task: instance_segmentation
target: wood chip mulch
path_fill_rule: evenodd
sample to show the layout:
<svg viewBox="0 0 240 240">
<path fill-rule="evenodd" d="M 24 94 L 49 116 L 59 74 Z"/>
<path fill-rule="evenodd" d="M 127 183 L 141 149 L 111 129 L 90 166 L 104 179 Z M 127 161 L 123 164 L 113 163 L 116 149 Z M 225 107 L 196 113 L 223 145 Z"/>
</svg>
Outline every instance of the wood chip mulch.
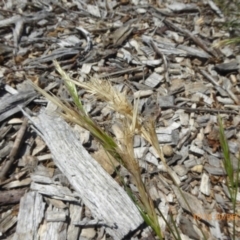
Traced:
<svg viewBox="0 0 240 240">
<path fill-rule="evenodd" d="M 234 170 L 238 168 L 240 144 L 240 80 L 239 67 L 240 61 L 239 46 L 230 45 L 219 48 L 213 46 L 231 35 L 222 26 L 228 19 L 212 0 L 204 1 L 193 1 L 109 0 L 104 1 L 78 0 L 34 0 L 30 1 L 8 0 L 0 2 L 0 222 L 0 239 L 82 239 L 155 239 L 151 229 L 143 224 L 143 220 L 135 206 L 118 182 L 116 168 L 133 192 L 137 195 L 136 185 L 132 184 L 130 174 L 116 163 L 114 168 L 104 161 L 107 157 L 105 153 L 87 131 L 77 126 L 71 126 L 56 114 L 54 106 L 32 88 L 29 81 L 54 94 L 64 101 L 73 102 L 53 64 L 53 60 L 57 60 L 63 69 L 73 78 L 78 81 L 88 81 L 90 76 L 109 80 L 118 91 L 125 92 L 131 103 L 135 97 L 140 97 L 139 111 L 145 119 L 159 115 L 156 125 L 157 136 L 169 166 L 175 173 L 183 195 L 178 192 L 153 148 L 141 137 L 136 135 L 134 139 L 134 152 L 142 171 L 142 177 L 157 208 L 170 223 L 172 216 L 181 235 L 181 239 L 202 239 L 203 232 L 207 239 L 230 239 L 233 232 L 233 218 L 236 219 L 235 233 L 236 239 L 240 239 L 240 191 L 237 195 L 237 214 L 233 216 L 233 208 L 227 184 L 227 177 L 223 165 L 223 154 L 220 146 L 219 135 L 218 114 L 222 118 L 228 143 Z M 114 135 L 118 116 L 102 102 L 97 100 L 83 89 L 79 89 L 79 94 L 88 113 L 99 125 Z M 165 239 L 173 239 L 163 219 L 159 215 L 159 220 Z M 183 196 L 188 200 L 189 206 L 185 203 Z"/>
</svg>

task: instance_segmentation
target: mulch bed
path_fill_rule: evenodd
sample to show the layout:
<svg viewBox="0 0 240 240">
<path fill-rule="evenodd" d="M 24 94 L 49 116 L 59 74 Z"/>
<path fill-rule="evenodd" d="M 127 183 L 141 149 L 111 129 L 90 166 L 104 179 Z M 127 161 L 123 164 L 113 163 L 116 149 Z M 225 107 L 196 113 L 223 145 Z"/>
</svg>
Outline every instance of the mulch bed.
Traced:
<svg viewBox="0 0 240 240">
<path fill-rule="evenodd" d="M 221 40 L 231 35 L 222 27 L 226 21 L 226 17 L 212 0 L 203 3 L 198 1 L 179 2 L 173 1 L 130 0 L 112 1 L 66 1 L 48 0 L 19 1 L 0 2 L 0 207 L 0 239 L 123 239 L 127 234 L 127 239 L 151 239 L 154 235 L 151 229 L 143 225 L 143 220 L 126 194 L 114 179 L 116 172 L 102 161 L 106 156 L 89 132 L 77 126 L 70 126 L 56 115 L 49 116 L 46 112 L 55 107 L 31 87 L 29 81 L 54 94 L 64 101 L 72 103 L 63 81 L 55 69 L 52 60 L 57 60 L 63 69 L 73 78 L 78 81 L 89 81 L 89 77 L 108 80 L 119 92 L 125 92 L 131 104 L 136 97 L 140 97 L 139 110 L 144 119 L 156 118 L 156 132 L 168 164 L 176 174 L 179 185 L 190 206 L 196 212 L 189 214 L 190 210 L 170 178 L 153 148 L 147 144 L 141 136 L 136 135 L 134 141 L 134 152 L 142 170 L 142 176 L 157 209 L 170 221 L 170 214 L 174 219 L 183 239 L 201 239 L 203 230 L 208 239 L 229 239 L 233 231 L 233 211 L 227 184 L 227 178 L 222 162 L 223 158 L 219 138 L 218 114 L 222 117 L 234 169 L 238 168 L 240 140 L 240 103 L 239 46 L 213 47 Z M 115 136 L 114 127 L 119 117 L 103 103 L 81 88 L 79 94 L 88 113 L 102 128 Z M 131 175 L 124 169 L 117 165 L 122 176 L 133 192 L 137 195 L 137 189 L 131 182 Z M 237 193 L 236 238 L 240 238 L 240 192 Z M 163 219 L 159 215 L 159 221 L 166 239 L 173 239 Z M 80 161 L 82 155 L 86 161 Z M 93 175 L 92 169 L 98 169 Z"/>
</svg>

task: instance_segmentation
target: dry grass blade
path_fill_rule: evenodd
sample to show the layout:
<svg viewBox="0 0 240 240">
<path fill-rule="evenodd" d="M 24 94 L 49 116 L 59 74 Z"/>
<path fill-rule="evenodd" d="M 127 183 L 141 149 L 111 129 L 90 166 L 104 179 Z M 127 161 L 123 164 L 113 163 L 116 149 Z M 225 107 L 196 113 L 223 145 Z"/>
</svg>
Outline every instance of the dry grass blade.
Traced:
<svg viewBox="0 0 240 240">
<path fill-rule="evenodd" d="M 77 111 L 66 103 L 65 104 L 55 97 L 50 95 L 43 90 L 35 86 L 37 90 L 62 109 L 61 115 L 66 119 L 83 127 L 91 132 L 92 134 L 112 156 L 127 168 L 132 175 L 139 192 L 139 202 L 129 194 L 135 201 L 135 203 L 147 224 L 152 227 L 158 237 L 162 240 L 162 235 L 154 205 L 142 181 L 140 168 L 134 156 L 133 145 L 133 138 L 135 133 L 142 135 L 155 149 L 159 157 L 166 168 L 175 185 L 179 186 L 180 181 L 176 174 L 167 164 L 161 148 L 159 144 L 155 128 L 155 119 L 143 119 L 137 112 L 139 99 L 137 99 L 137 104 L 133 107 L 129 102 L 125 94 L 121 93 L 114 89 L 108 81 L 92 78 L 87 82 L 78 82 L 70 78 L 61 68 L 59 64 L 55 61 L 54 64 L 57 70 L 63 78 L 68 89 L 76 105 L 80 111 Z M 89 93 L 94 95 L 99 99 L 105 102 L 116 112 L 122 115 L 123 137 L 120 141 L 122 146 L 118 146 L 115 140 L 100 128 L 85 112 L 77 93 L 75 85 L 85 89 Z M 175 239 L 177 239 L 172 228 L 170 229 Z M 182 193 L 178 186 L 181 195 Z"/>
<path fill-rule="evenodd" d="M 131 120 L 136 131 L 144 137 L 156 150 L 161 160 L 165 166 L 176 185 L 180 185 L 180 181 L 174 172 L 170 169 L 166 163 L 164 156 L 158 142 L 155 130 L 154 121 L 147 121 L 146 120 L 144 124 L 142 119 L 133 108 L 126 97 L 126 94 L 116 91 L 108 81 L 104 80 L 100 80 L 95 78 L 91 78 L 88 82 L 84 83 L 82 82 L 78 82 L 72 79 L 63 71 L 58 63 L 54 60 L 54 64 L 57 70 L 65 81 L 70 81 L 78 86 L 83 88 L 90 93 L 95 95 L 99 99 L 107 102 L 112 109 L 127 118 Z"/>
<path fill-rule="evenodd" d="M 240 44 L 240 37 L 234 37 L 236 38 L 231 38 L 223 40 L 213 45 L 213 47 L 219 48 L 224 46 L 236 44 Z"/>
<path fill-rule="evenodd" d="M 219 114 L 218 119 L 220 138 L 220 142 L 223 153 L 223 162 L 224 168 L 227 174 L 227 185 L 230 195 L 231 200 L 233 207 L 233 215 L 236 216 L 237 208 L 236 210 L 237 202 L 237 196 L 239 188 L 238 183 L 239 183 L 240 165 L 240 161 L 238 161 L 238 165 L 236 175 L 236 179 L 235 177 L 234 168 L 231 159 L 230 152 L 227 139 L 224 132 L 224 128 L 222 120 Z M 233 239 L 236 239 L 236 220 L 234 216 L 233 223 L 233 233 L 232 235 Z"/>
<path fill-rule="evenodd" d="M 68 82 L 66 84 L 74 100 L 77 104 L 79 111 L 77 111 L 66 103 L 62 103 L 57 97 L 51 95 L 34 84 L 30 82 L 33 87 L 49 100 L 58 106 L 62 110 L 60 113 L 65 119 L 69 121 L 79 125 L 90 131 L 93 136 L 102 144 L 103 148 L 107 151 L 117 160 L 127 168 L 132 175 L 139 192 L 141 205 L 136 203 L 139 210 L 148 225 L 152 227 L 152 228 L 160 239 L 162 239 L 162 236 L 157 217 L 154 207 L 153 203 L 146 190 L 141 178 L 141 172 L 138 164 L 134 157 L 133 146 L 133 139 L 135 128 L 135 123 L 131 126 L 128 118 L 126 123 L 124 135 L 124 140 L 120 141 L 126 143 L 121 146 L 121 150 L 119 147 L 111 136 L 110 136 L 94 123 L 91 118 L 86 115 L 83 107 L 80 101 L 77 97 L 75 88 L 74 83 L 66 81 Z M 136 124 L 137 109 L 135 107 L 134 115 L 135 122 Z M 118 102 L 121 98 L 121 95 L 118 99 Z"/>
<path fill-rule="evenodd" d="M 133 139 L 135 131 L 134 126 L 135 124 L 131 122 L 127 119 L 126 118 L 123 122 L 123 139 L 121 147 L 119 150 L 119 155 L 120 155 L 125 166 L 132 175 L 133 177 L 134 182 L 138 189 L 139 193 L 139 198 L 140 204 L 136 203 L 140 206 L 140 211 L 142 215 L 146 222 L 150 225 L 157 235 L 158 236 L 162 239 L 162 235 L 160 227 L 158 222 L 158 218 L 156 213 L 152 199 L 151 199 L 147 190 L 142 180 L 141 174 L 141 170 L 137 161 L 135 158 L 134 154 Z M 136 109 L 134 112 L 136 113 Z"/>
<path fill-rule="evenodd" d="M 108 81 L 103 81 L 96 78 L 90 78 L 88 82 L 78 82 L 70 78 L 61 68 L 59 64 L 55 61 L 54 60 L 54 64 L 57 70 L 65 81 L 73 83 L 80 87 L 84 88 L 87 91 L 92 94 L 97 96 L 97 97 L 103 101 L 108 103 L 110 107 L 121 114 L 126 115 L 130 118 L 132 118 L 132 115 L 133 111 L 132 106 L 129 102 L 126 97 L 126 94 L 122 93 L 116 91 Z"/>
<path fill-rule="evenodd" d="M 183 195 L 180 188 L 178 187 L 180 184 L 180 180 L 176 173 L 167 165 L 166 161 L 161 148 L 159 144 L 155 129 L 155 119 L 147 119 L 143 120 L 137 113 L 137 108 L 136 104 L 134 109 L 126 97 L 126 94 L 116 91 L 107 80 L 100 80 L 95 78 L 91 78 L 88 82 L 78 82 L 70 78 L 61 68 L 59 64 L 55 60 L 54 64 L 57 70 L 65 81 L 69 81 L 84 89 L 90 93 L 94 95 L 99 99 L 107 102 L 112 109 L 117 112 L 123 116 L 125 120 L 129 121 L 133 124 L 129 129 L 133 129 L 133 125 L 135 132 L 143 136 L 155 149 L 158 155 L 168 172 L 175 185 L 177 186 L 182 196 L 185 200 L 190 209 L 191 209 L 189 205 Z M 122 160 L 122 164 L 127 164 L 124 154 L 119 158 Z M 144 189 L 140 185 L 140 179 L 136 177 L 135 181 L 136 180 L 140 187 L 140 189 Z M 151 221 L 145 220 L 149 222 L 157 220 L 153 217 Z M 146 197 L 143 197 L 145 203 L 147 202 Z M 151 207 L 149 207 L 148 212 L 151 213 Z M 133 173 L 133 169 L 129 169 L 130 172 Z M 132 159 L 130 152 L 129 153 L 130 159 Z M 132 160 L 133 165 L 136 163 Z M 119 151 L 118 154 L 121 155 Z M 152 225 L 148 223 L 150 226 Z"/>
<path fill-rule="evenodd" d="M 69 103 L 64 103 L 55 96 L 52 95 L 43 90 L 33 83 L 29 81 L 29 82 L 33 87 L 50 101 L 54 103 L 56 106 L 60 108 L 59 114 L 65 119 L 70 122 L 77 124 L 86 129 L 90 131 L 97 140 L 102 144 L 104 148 L 112 154 L 118 160 L 119 160 L 119 156 L 114 155 L 116 152 L 117 145 L 113 139 L 105 132 L 93 122 L 91 118 L 88 117 L 85 113 L 85 111 L 77 111 L 72 107 L 67 104 Z"/>
</svg>

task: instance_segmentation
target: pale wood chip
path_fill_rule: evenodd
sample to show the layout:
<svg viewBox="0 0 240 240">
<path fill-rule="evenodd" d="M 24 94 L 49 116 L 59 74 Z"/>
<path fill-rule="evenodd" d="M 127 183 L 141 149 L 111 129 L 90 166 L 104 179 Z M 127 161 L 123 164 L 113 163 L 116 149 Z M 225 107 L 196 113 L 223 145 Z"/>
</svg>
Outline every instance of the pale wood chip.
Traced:
<svg viewBox="0 0 240 240">
<path fill-rule="evenodd" d="M 91 209 L 92 213 L 100 219 L 104 219 L 107 225 L 112 226 L 117 224 L 118 228 L 117 229 L 107 228 L 106 230 L 118 239 L 122 237 L 139 226 L 143 221 L 138 211 L 133 203 L 124 191 L 91 157 L 82 146 L 76 137 L 76 135 L 68 125 L 57 116 L 53 116 L 49 113 L 41 113 L 38 117 L 33 119 L 34 123 L 43 134 L 43 137 L 50 149 L 54 158 L 55 163 L 66 176 L 86 204 Z M 59 199 L 77 201 L 74 198 L 75 194 L 70 193 L 68 189 L 58 186 L 50 186 L 31 183 L 31 189 L 37 190 L 43 194 L 49 195 Z M 109 195 L 107 199 L 105 198 L 106 194 Z M 108 189 L 104 188 L 108 185 Z M 99 188 L 97 191 L 95 187 Z M 64 161 L 64 155 L 66 159 Z M 111 188 L 111 191 L 107 190 Z"/>
<path fill-rule="evenodd" d="M 179 202 L 179 203 L 183 209 L 191 213 L 196 215 L 198 214 L 201 216 L 205 216 L 206 214 L 206 212 L 203 206 L 203 205 L 200 200 L 196 197 L 192 195 L 187 192 L 181 190 L 184 197 L 183 199 L 182 195 L 180 193 L 178 188 L 174 186 L 172 186 L 172 188 Z M 187 200 L 188 204 L 188 206 L 186 203 L 184 199 L 184 198 Z"/>
<path fill-rule="evenodd" d="M 15 240 L 32 239 L 33 236 L 38 237 L 39 237 L 38 232 L 39 225 L 40 225 L 44 216 L 45 203 L 43 201 L 42 197 L 39 193 L 35 192 L 27 192 L 21 200 L 20 204 L 20 208 L 18 216 L 18 221 L 16 231 L 13 238 L 11 238 Z"/>
</svg>

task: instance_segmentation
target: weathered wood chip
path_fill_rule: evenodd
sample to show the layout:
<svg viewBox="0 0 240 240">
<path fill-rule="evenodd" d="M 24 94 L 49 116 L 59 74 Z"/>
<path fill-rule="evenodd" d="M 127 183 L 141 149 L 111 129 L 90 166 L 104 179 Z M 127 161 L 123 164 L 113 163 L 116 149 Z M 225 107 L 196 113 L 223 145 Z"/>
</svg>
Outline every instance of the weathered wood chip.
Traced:
<svg viewBox="0 0 240 240">
<path fill-rule="evenodd" d="M 0 122 L 4 120 L 14 114 L 20 111 L 20 109 L 18 106 L 24 107 L 25 106 L 30 103 L 33 99 L 37 97 L 37 94 L 33 91 L 29 91 L 27 92 L 21 92 L 17 94 L 11 96 L 7 96 L 0 99 Z"/>
<path fill-rule="evenodd" d="M 209 5 L 219 16 L 219 17 L 224 18 L 224 15 L 214 1 L 210 0 L 207 1 Z"/>
<path fill-rule="evenodd" d="M 221 167 L 214 167 L 209 165 L 205 165 L 204 168 L 207 172 L 213 175 L 226 175 L 226 174 L 225 170 Z"/>
<path fill-rule="evenodd" d="M 55 239 L 53 238 L 60 239 L 67 239 L 67 228 L 68 224 L 64 222 L 56 221 L 58 222 L 50 222 L 44 221 L 44 223 L 40 226 L 39 233 L 40 234 L 42 239 Z M 50 205 L 47 209 L 46 211 L 46 215 L 48 212 L 55 211 L 62 211 L 62 209 L 59 209 L 61 210 L 55 208 Z"/>
<path fill-rule="evenodd" d="M 196 197 L 190 194 L 189 193 L 182 190 L 181 190 L 184 197 L 184 199 L 182 196 L 179 191 L 179 190 L 176 186 L 172 186 L 172 188 L 179 202 L 179 203 L 183 209 L 193 214 L 194 215 L 206 216 L 206 212 L 200 200 Z M 187 200 L 188 204 L 186 204 L 185 199 Z"/>
<path fill-rule="evenodd" d="M 164 76 L 160 75 L 155 72 L 153 73 L 145 80 L 145 84 L 150 87 L 155 88 L 164 78 Z"/>
<path fill-rule="evenodd" d="M 209 176 L 205 173 L 204 172 L 201 179 L 200 190 L 203 194 L 204 194 L 208 196 L 210 195 L 210 183 Z"/>
<path fill-rule="evenodd" d="M 180 126 L 180 124 L 176 122 L 173 122 L 172 124 L 166 127 L 160 127 L 156 129 L 156 133 L 159 134 L 172 134 L 172 131 L 179 128 Z"/>
<path fill-rule="evenodd" d="M 11 204 L 17 203 L 20 202 L 21 197 L 23 196 L 26 190 L 25 188 L 18 188 L 20 189 L 16 189 L 4 191 L 0 191 L 0 205 Z M 0 228 L 1 230 L 1 226 Z"/>
<path fill-rule="evenodd" d="M 35 192 L 29 192 L 24 195 L 25 196 L 21 199 L 19 212 L 18 217 L 18 221 L 16 231 L 14 235 L 13 240 L 21 240 L 30 239 L 37 238 L 39 237 L 38 233 L 38 229 L 42 220 L 44 216 L 45 204 L 43 201 L 42 197 L 39 193 Z"/>
<path fill-rule="evenodd" d="M 200 239 L 201 237 L 198 235 L 193 226 L 193 222 L 191 221 L 186 217 L 182 216 L 180 220 L 180 228 L 185 235 L 186 236 L 196 240 Z"/>
<path fill-rule="evenodd" d="M 220 73 L 221 73 L 225 74 L 231 72 L 240 70 L 239 69 L 238 62 L 236 61 L 231 61 L 231 62 L 219 64 L 217 65 L 215 65 L 215 70 L 219 72 Z"/>
<path fill-rule="evenodd" d="M 202 156 L 204 154 L 204 150 L 203 150 L 192 144 L 192 146 L 191 144 L 189 151 L 190 149 L 190 152 L 194 153 L 194 154 Z"/>
<path fill-rule="evenodd" d="M 134 152 L 152 197 L 156 202 L 156 207 L 169 221 L 169 213 L 173 214 L 181 239 L 199 239 L 203 236 L 191 221 L 196 222 L 188 215 L 184 214 L 176 200 L 188 210 L 177 191 L 173 191 L 170 186 L 174 182 L 184 190 L 184 195 L 193 208 L 193 214 L 198 214 L 202 220 L 199 226 L 206 235 L 206 239 L 227 239 L 233 232 L 233 224 L 229 221 L 216 221 L 219 211 L 232 212 L 232 207 L 226 182 L 228 178 L 223 166 L 223 155 L 219 141 L 218 114 L 222 117 L 235 176 L 239 161 L 240 139 L 239 127 L 240 123 L 240 78 L 239 71 L 240 57 L 238 45 L 229 45 L 217 48 L 223 39 L 239 35 L 235 20 L 238 5 L 236 1 L 231 1 L 223 7 L 217 0 L 196 1 L 104 0 L 93 1 L 69 0 L 62 1 L 52 0 L 30 1 L 7 0 L 0 2 L 0 162 L 1 169 L 13 146 L 12 142 L 22 120 L 22 113 L 12 116 L 28 104 L 27 112 L 34 111 L 34 115 L 48 101 L 43 98 L 31 100 L 39 96 L 26 81 L 30 80 L 73 107 L 73 103 L 62 80 L 54 69 L 53 60 L 57 59 L 62 67 L 68 74 L 79 82 L 88 83 L 88 75 L 99 78 L 107 78 L 117 91 L 124 93 L 132 104 L 139 97 L 138 111 L 144 123 L 154 119 L 156 123 L 156 133 L 164 155 L 167 165 L 163 164 L 155 150 L 140 136 L 134 136 Z M 72 129 L 59 118 L 45 112 L 32 120 L 44 141 L 35 138 L 32 127 L 24 136 L 23 146 L 19 151 L 19 158 L 1 184 L 0 199 L 0 238 L 13 239 L 46 239 L 75 240 L 106 239 L 110 234 L 113 239 L 122 239 L 143 222 L 138 210 L 123 190 L 110 176 L 117 169 L 134 193 L 138 194 L 138 190 L 129 177 L 129 171 L 121 166 L 96 144 L 89 132 L 77 126 Z M 104 103 L 77 86 L 77 90 L 87 112 L 102 128 L 114 134 L 120 146 L 124 140 L 121 127 L 116 124 L 121 116 L 117 114 Z M 152 239 L 152 230 L 148 226 L 145 230 L 137 232 L 133 239 Z M 164 237 L 169 240 L 172 236 L 164 221 L 159 217 L 159 221 Z M 19 222 L 15 234 L 16 216 L 18 209 L 18 203 L 26 190 L 38 193 L 26 193 L 20 205 Z M 225 23 L 234 21 L 229 31 L 223 27 Z M 239 238 L 239 225 L 236 221 L 236 239 Z M 240 192 L 237 196 L 237 205 L 240 200 Z M 6 188 L 16 188 L 7 192 Z M 8 203 L 16 205 L 1 206 Z M 174 181 L 169 176 L 169 172 L 173 177 Z M 197 212 L 202 207 L 203 212 Z"/>
<path fill-rule="evenodd" d="M 105 230 L 116 239 L 121 239 L 127 234 L 137 228 L 143 221 L 136 207 L 126 193 L 102 168 L 89 154 L 82 146 L 72 129 L 58 116 L 48 113 L 41 112 L 38 117 L 32 119 L 34 123 L 43 135 L 43 137 L 50 149 L 55 163 L 68 179 L 69 181 L 76 190 L 78 192 L 78 196 L 82 198 L 84 203 L 88 206 L 94 216 L 98 219 L 103 219 L 108 227 Z M 64 194 L 64 188 L 59 186 L 48 189 L 50 186 L 32 183 L 31 188 L 48 195 L 52 194 L 53 197 L 57 193 L 59 199 L 74 200 L 73 194 L 68 191 Z M 55 192 L 53 195 L 53 189 Z M 118 226 L 116 228 L 112 226 Z"/>
<path fill-rule="evenodd" d="M 65 201 L 74 202 L 79 202 L 79 198 L 75 192 L 71 192 L 71 191 L 68 187 L 52 185 L 40 184 L 33 182 L 32 181 L 30 188 L 31 190 L 36 191 L 37 191 L 42 194 L 45 195 L 49 196 L 53 198 Z"/>
<path fill-rule="evenodd" d="M 78 238 L 80 232 L 80 228 L 75 225 L 76 222 L 80 222 L 80 221 L 82 217 L 83 206 L 76 204 L 70 204 L 69 210 L 70 214 L 70 223 L 68 229 L 67 235 L 67 239 L 72 240 L 74 240 Z"/>
<path fill-rule="evenodd" d="M 172 96 L 159 96 L 158 98 L 158 102 L 160 107 L 164 107 L 173 106 L 174 104 L 174 97 Z"/>
<path fill-rule="evenodd" d="M 9 156 L 9 152 L 10 153 L 13 146 L 13 142 L 11 141 L 9 141 L 8 144 L 1 148 L 0 149 L 0 161 L 4 159 L 8 154 Z"/>
<path fill-rule="evenodd" d="M 63 209 L 67 209 L 68 206 L 67 205 L 62 202 L 64 201 L 59 200 L 46 197 L 44 197 L 44 200 L 49 204 L 50 204 L 56 208 Z"/>
<path fill-rule="evenodd" d="M 203 165 L 195 165 L 195 166 L 191 168 L 191 171 L 199 173 L 202 173 L 203 169 Z"/>
<path fill-rule="evenodd" d="M 13 181 L 7 184 L 3 185 L 3 188 L 9 189 L 13 188 L 26 186 L 30 185 L 31 181 L 31 178 L 25 178 L 27 179 Z"/>
<path fill-rule="evenodd" d="M 96 235 L 97 234 L 95 229 L 93 228 L 85 228 L 83 229 L 82 230 L 80 236 L 81 240 L 82 238 L 89 239 L 93 239 Z"/>
<path fill-rule="evenodd" d="M 2 212 L 1 216 L 0 227 L 0 236 L 2 237 L 4 233 L 5 233 L 9 230 L 16 224 L 17 220 L 17 215 L 16 217 L 13 211 L 14 210 L 9 210 L 6 212 Z"/>
<path fill-rule="evenodd" d="M 156 166 L 158 166 L 158 162 L 157 158 L 150 153 L 147 153 L 145 158 L 146 160 L 147 161 L 152 164 Z"/>
<path fill-rule="evenodd" d="M 67 217 L 66 212 L 61 209 L 60 211 L 60 209 L 57 211 L 53 211 L 55 210 L 50 211 L 50 210 L 46 212 L 45 220 L 49 222 L 65 222 Z"/>
<path fill-rule="evenodd" d="M 161 144 L 166 143 L 172 143 L 172 135 L 170 134 L 160 134 L 162 133 L 158 134 L 157 135 L 159 143 L 163 143 Z"/>
<path fill-rule="evenodd" d="M 144 147 L 140 147 L 138 148 L 134 148 L 134 154 L 136 158 L 142 158 L 144 155 L 147 149 L 148 151 L 148 148 Z"/>
<path fill-rule="evenodd" d="M 177 2 L 172 4 L 171 4 L 167 6 L 168 8 L 174 12 L 194 12 L 199 11 L 198 6 L 195 4 L 186 4 Z"/>
<path fill-rule="evenodd" d="M 114 173 L 116 169 L 119 165 L 119 163 L 109 154 L 101 147 L 100 148 L 100 149 L 96 151 L 92 154 L 91 155 L 103 168 L 104 170 L 110 174 L 110 175 Z"/>
<path fill-rule="evenodd" d="M 112 34 L 113 44 L 116 46 L 122 45 L 123 43 L 129 36 L 132 32 L 133 30 L 134 29 L 129 26 L 131 25 L 127 25 L 123 26 L 119 28 Z"/>
<path fill-rule="evenodd" d="M 143 97 L 147 97 L 153 94 L 153 91 L 151 90 L 140 90 L 134 93 L 134 98 L 138 98 L 139 96 L 139 98 Z"/>
<path fill-rule="evenodd" d="M 88 12 L 93 15 L 97 17 L 101 17 L 101 14 L 99 9 L 97 5 L 94 5 L 88 4 L 87 7 Z"/>
</svg>

